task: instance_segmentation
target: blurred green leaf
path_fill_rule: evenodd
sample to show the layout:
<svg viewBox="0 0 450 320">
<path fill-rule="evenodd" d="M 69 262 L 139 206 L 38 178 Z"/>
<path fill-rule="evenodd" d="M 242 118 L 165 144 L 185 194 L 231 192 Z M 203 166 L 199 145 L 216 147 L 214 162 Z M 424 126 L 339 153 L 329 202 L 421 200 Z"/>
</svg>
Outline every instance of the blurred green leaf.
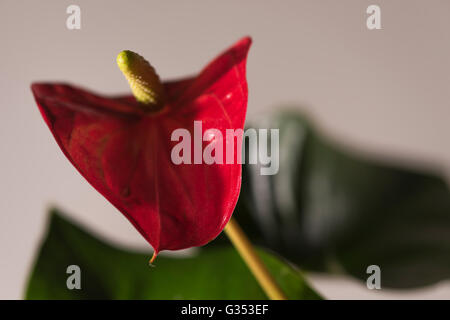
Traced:
<svg viewBox="0 0 450 320">
<path fill-rule="evenodd" d="M 214 247 L 203 249 L 194 257 L 172 258 L 160 256 L 155 260 L 156 267 L 149 267 L 148 262 L 150 254 L 131 252 L 116 248 L 98 239 L 64 218 L 55 209 L 52 214 L 48 233 L 38 255 L 36 263 L 31 275 L 26 293 L 26 299 L 266 299 L 265 295 L 233 247 Z M 266 252 L 261 252 L 262 258 L 278 282 L 290 299 L 321 299 L 307 284 L 300 272 L 278 258 Z M 81 270 L 81 290 L 67 290 L 66 281 L 70 274 L 66 274 L 68 265 L 78 265 Z"/>
<path fill-rule="evenodd" d="M 450 277 L 450 192 L 444 180 L 427 172 L 399 168 L 392 165 L 370 160 L 330 143 L 314 131 L 303 117 L 293 112 L 284 112 L 273 118 L 271 123 L 263 123 L 262 128 L 280 128 L 280 169 L 277 175 L 261 176 L 257 165 L 244 166 L 243 187 L 235 216 L 254 240 L 284 256 L 302 267 L 314 270 L 338 273 L 345 272 L 363 280 L 367 279 L 366 268 L 373 264 L 380 266 L 382 287 L 411 287 L 431 284 Z"/>
</svg>

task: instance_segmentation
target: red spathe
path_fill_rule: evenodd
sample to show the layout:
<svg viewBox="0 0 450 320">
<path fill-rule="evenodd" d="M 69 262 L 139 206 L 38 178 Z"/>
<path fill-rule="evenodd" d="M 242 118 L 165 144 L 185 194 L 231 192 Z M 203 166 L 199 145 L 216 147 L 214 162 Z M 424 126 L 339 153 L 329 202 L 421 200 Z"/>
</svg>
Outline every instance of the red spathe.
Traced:
<svg viewBox="0 0 450 320">
<path fill-rule="evenodd" d="M 33 83 L 32 90 L 39 108 L 57 143 L 71 162 L 93 187 L 122 212 L 153 247 L 156 253 L 165 249 L 174 250 L 203 245 L 215 238 L 223 229 L 231 216 L 239 195 L 241 183 L 241 165 L 237 163 L 231 164 L 174 164 L 171 159 L 171 150 L 178 141 L 171 141 L 171 134 L 175 129 L 186 128 L 193 137 L 194 121 L 202 121 L 203 132 L 210 128 L 219 129 L 224 137 L 227 129 L 243 129 L 247 105 L 246 59 L 251 39 L 245 37 L 213 61 L 196 77 L 164 84 L 168 98 L 166 105 L 160 113 L 145 113 L 133 97 L 103 97 L 73 86 L 59 83 Z"/>
</svg>

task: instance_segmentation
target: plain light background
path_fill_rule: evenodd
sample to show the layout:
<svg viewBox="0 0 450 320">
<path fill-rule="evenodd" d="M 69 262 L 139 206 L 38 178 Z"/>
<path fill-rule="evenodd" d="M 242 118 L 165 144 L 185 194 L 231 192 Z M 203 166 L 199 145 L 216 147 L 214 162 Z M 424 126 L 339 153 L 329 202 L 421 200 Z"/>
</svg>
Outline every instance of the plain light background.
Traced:
<svg viewBox="0 0 450 320">
<path fill-rule="evenodd" d="M 0 299 L 21 299 L 34 255 L 44 234 L 46 222 L 46 208 L 53 203 L 64 209 L 76 219 L 114 242 L 133 247 L 150 248 L 122 215 L 90 186 L 63 156 L 38 112 L 29 88 L 31 81 L 67 81 L 106 94 L 129 92 L 128 85 L 115 64 L 115 56 L 124 48 L 141 53 L 153 64 L 163 79 L 174 78 L 196 73 L 217 54 L 244 35 L 251 35 L 254 41 L 248 60 L 249 103 L 248 120 L 286 104 L 294 104 L 309 114 L 320 128 L 334 139 L 365 153 L 433 167 L 450 177 L 450 105 L 450 81 L 449 0 L 415 1 L 411 0 L 379 1 L 267 1 L 88 1 L 84 0 L 42 1 L 1 0 L 0 5 L 0 150 Z M 450 282 L 412 291 L 368 290 L 364 284 L 348 278 L 311 274 L 310 280 L 326 298 L 450 298 Z M 369 31 L 366 27 L 366 9 L 371 3 L 381 6 L 382 30 Z M 81 30 L 70 31 L 66 27 L 66 9 L 71 3 L 81 6 Z"/>
</svg>

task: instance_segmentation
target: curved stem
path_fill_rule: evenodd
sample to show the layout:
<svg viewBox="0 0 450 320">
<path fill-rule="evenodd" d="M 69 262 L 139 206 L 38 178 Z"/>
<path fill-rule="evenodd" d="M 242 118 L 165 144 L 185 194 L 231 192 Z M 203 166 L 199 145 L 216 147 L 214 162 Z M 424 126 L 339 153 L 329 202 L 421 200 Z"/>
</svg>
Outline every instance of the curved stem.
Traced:
<svg viewBox="0 0 450 320">
<path fill-rule="evenodd" d="M 224 229 L 224 230 L 231 241 L 245 262 L 268 297 L 272 300 L 287 300 L 287 298 L 282 291 L 263 263 L 250 242 L 236 221 L 232 217 Z"/>
</svg>

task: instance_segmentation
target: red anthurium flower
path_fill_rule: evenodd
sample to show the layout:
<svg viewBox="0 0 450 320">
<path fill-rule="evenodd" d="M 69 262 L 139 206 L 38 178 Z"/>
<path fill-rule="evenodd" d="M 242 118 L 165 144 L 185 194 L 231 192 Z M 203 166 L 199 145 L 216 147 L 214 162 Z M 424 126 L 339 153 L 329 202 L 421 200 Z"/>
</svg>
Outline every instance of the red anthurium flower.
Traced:
<svg viewBox="0 0 450 320">
<path fill-rule="evenodd" d="M 209 64 L 198 76 L 179 81 L 163 83 L 164 103 L 154 110 L 148 111 L 132 96 L 104 97 L 73 86 L 59 83 L 33 83 L 32 90 L 40 110 L 55 139 L 66 156 L 91 185 L 124 214 L 155 250 L 155 254 L 162 250 L 173 250 L 204 245 L 216 237 L 224 228 L 231 216 L 238 198 L 241 182 L 241 165 L 236 161 L 231 164 L 186 163 L 176 164 L 171 159 L 171 151 L 179 142 L 171 138 L 175 129 L 183 128 L 188 130 L 192 137 L 191 146 L 195 148 L 194 121 L 201 121 L 202 133 L 209 129 L 217 129 L 226 137 L 226 129 L 243 129 L 247 105 L 246 59 L 251 40 L 245 37 Z M 202 148 L 216 141 L 214 136 L 210 141 L 202 141 Z M 234 153 L 238 154 L 238 142 L 234 147 Z"/>
</svg>

